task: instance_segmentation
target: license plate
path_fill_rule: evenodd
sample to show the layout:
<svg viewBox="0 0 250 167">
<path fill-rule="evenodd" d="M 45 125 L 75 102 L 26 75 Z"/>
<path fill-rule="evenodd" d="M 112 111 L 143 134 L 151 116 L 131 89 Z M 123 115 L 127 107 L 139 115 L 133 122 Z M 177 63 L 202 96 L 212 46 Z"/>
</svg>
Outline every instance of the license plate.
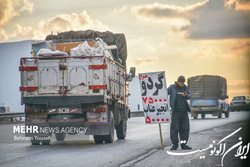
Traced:
<svg viewBox="0 0 250 167">
<path fill-rule="evenodd" d="M 59 113 L 64 114 L 65 113 L 69 113 L 69 108 L 59 108 Z"/>
<path fill-rule="evenodd" d="M 209 109 L 208 107 L 202 107 L 200 108 L 204 110 Z"/>
</svg>

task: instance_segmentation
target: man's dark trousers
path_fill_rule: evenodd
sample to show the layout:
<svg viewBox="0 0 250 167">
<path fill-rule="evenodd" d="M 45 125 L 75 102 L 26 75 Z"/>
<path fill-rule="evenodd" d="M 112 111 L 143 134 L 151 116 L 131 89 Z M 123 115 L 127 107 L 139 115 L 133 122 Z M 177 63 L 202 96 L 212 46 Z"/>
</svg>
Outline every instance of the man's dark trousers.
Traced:
<svg viewBox="0 0 250 167">
<path fill-rule="evenodd" d="M 179 143 L 178 134 L 179 132 L 180 140 L 183 141 L 187 141 L 183 144 L 186 144 L 189 138 L 189 130 L 190 132 L 189 125 L 189 120 L 188 113 L 186 112 L 180 111 L 182 112 L 177 111 L 173 111 L 172 114 L 171 119 L 170 132 L 170 136 L 171 140 L 174 145 Z"/>
</svg>

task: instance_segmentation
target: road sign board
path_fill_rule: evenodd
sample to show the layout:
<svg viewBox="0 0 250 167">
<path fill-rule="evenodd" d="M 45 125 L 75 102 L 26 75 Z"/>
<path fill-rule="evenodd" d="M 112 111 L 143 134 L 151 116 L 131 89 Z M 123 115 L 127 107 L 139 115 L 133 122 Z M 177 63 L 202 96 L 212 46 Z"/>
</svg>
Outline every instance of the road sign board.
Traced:
<svg viewBox="0 0 250 167">
<path fill-rule="evenodd" d="M 142 99 L 145 118 L 145 122 L 148 124 L 163 123 L 170 123 L 170 113 L 168 101 L 168 95 L 166 82 L 165 77 L 165 72 L 152 72 L 150 73 L 143 73 L 139 74 L 139 79 L 141 94 Z"/>
</svg>

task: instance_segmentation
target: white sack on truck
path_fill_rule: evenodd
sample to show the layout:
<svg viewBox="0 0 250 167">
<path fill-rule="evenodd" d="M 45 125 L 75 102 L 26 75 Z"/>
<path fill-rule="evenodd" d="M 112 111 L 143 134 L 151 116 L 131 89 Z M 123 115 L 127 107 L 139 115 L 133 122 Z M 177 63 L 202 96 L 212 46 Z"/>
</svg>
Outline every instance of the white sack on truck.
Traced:
<svg viewBox="0 0 250 167">
<path fill-rule="evenodd" d="M 57 43 L 70 42 L 79 42 L 79 40 L 83 40 L 81 41 L 88 40 L 95 40 L 96 38 L 100 38 L 106 43 L 109 45 L 116 45 L 117 47 L 117 52 L 116 50 L 112 50 L 112 53 L 114 60 L 120 63 L 119 60 L 120 58 L 122 66 L 126 66 L 127 52 L 127 48 L 125 36 L 124 34 L 108 32 L 109 31 L 103 32 L 95 31 L 91 30 L 87 30 L 85 31 L 71 31 L 59 33 L 56 35 L 48 35 L 45 40 L 52 40 L 52 41 Z"/>
<path fill-rule="evenodd" d="M 93 56 L 94 52 L 94 48 L 93 48 L 90 46 L 89 45 L 87 41 L 83 42 L 82 44 L 80 44 L 76 47 L 71 49 L 70 51 L 70 55 L 73 56 Z"/>
<path fill-rule="evenodd" d="M 71 49 L 70 52 L 70 56 L 105 56 L 112 59 L 112 53 L 105 50 L 105 47 L 108 46 L 107 44 L 101 41 L 94 42 L 96 43 L 91 47 L 88 43 L 87 41 L 86 41 L 81 44 L 80 44 L 76 47 Z"/>
<path fill-rule="evenodd" d="M 39 50 L 37 54 L 37 56 L 43 57 L 58 56 L 67 56 L 69 55 L 65 52 L 60 51 L 56 50 L 57 51 L 52 51 L 49 49 L 45 49 L 43 48 Z"/>
</svg>

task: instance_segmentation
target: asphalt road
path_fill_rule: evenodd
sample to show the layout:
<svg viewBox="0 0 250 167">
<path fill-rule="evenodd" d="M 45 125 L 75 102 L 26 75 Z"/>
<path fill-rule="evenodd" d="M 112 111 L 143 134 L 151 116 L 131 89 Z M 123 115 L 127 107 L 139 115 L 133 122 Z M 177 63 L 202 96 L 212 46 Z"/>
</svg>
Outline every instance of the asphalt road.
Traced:
<svg viewBox="0 0 250 167">
<path fill-rule="evenodd" d="M 138 167 L 249 167 L 250 163 L 249 150 L 245 149 L 243 150 L 244 147 L 250 144 L 250 136 L 249 131 L 250 129 L 248 120 L 241 120 L 241 121 L 228 124 L 216 127 L 211 129 L 205 130 L 191 134 L 190 137 L 189 145 L 192 146 L 192 150 L 181 150 L 180 148 L 174 151 L 170 150 L 170 147 L 167 147 L 163 150 L 159 149 L 155 151 L 151 154 L 147 156 L 141 157 L 134 160 L 123 165 L 123 167 L 129 166 Z M 217 144 L 223 139 L 224 139 L 222 143 L 224 149 L 220 149 L 220 144 Z M 240 152 L 244 153 L 239 156 L 237 154 L 241 148 Z M 211 145 L 212 144 L 211 148 L 207 150 L 206 148 Z M 172 153 L 178 154 L 179 155 L 170 154 Z M 196 151 L 198 150 L 205 150 L 203 151 Z M 242 144 L 239 143 L 242 141 Z M 216 152 L 219 151 L 219 154 Z"/>
<path fill-rule="evenodd" d="M 4 124 L 0 125 L 0 166 L 8 167 L 9 166 L 46 166 L 68 166 L 101 167 L 120 166 L 155 149 L 160 149 L 159 129 L 157 124 L 153 125 L 145 125 L 143 117 L 137 117 L 129 119 L 128 123 L 128 131 L 126 140 L 119 140 L 115 139 L 114 143 L 110 144 L 95 145 L 92 136 L 86 136 L 82 134 L 74 135 L 67 135 L 65 142 L 57 142 L 54 137 L 50 145 L 32 146 L 29 141 L 14 141 L 14 137 L 17 134 L 13 134 L 13 128 L 14 124 Z M 218 119 L 215 117 L 210 117 L 206 116 L 207 118 L 203 120 L 202 119 L 194 120 L 190 118 L 191 133 L 196 133 L 221 126 L 248 119 L 250 113 L 246 112 L 232 112 L 229 118 Z M 165 148 L 170 148 L 171 143 L 169 137 L 169 124 L 162 124 L 162 128 L 164 143 L 167 147 Z"/>
</svg>

